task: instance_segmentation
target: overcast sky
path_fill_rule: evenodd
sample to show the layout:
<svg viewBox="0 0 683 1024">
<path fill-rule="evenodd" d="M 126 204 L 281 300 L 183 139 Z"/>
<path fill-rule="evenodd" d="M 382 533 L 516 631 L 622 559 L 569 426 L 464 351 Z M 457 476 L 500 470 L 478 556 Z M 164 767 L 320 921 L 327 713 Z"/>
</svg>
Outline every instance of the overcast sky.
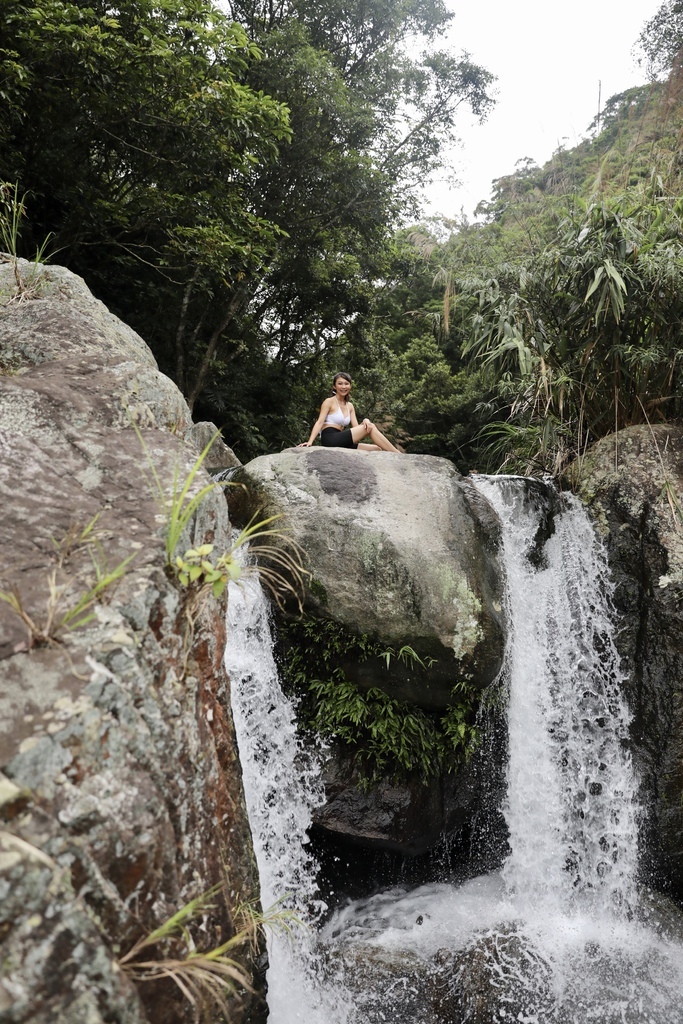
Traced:
<svg viewBox="0 0 683 1024">
<path fill-rule="evenodd" d="M 569 148 L 580 141 L 598 110 L 599 81 L 602 81 L 602 103 L 612 95 L 646 80 L 630 54 L 643 26 L 661 5 L 662 0 L 573 0 L 555 4 L 542 0 L 449 0 L 455 13 L 449 46 L 469 51 L 471 58 L 497 76 L 497 107 L 482 126 L 463 115 L 459 132 L 465 147 L 455 154 L 454 160 L 461 187 L 436 182 L 429 190 L 430 212 L 454 217 L 463 208 L 470 218 L 478 201 L 489 198 L 491 180 L 513 172 L 517 160 L 528 156 L 540 164 L 548 160 L 560 143 Z"/>
</svg>

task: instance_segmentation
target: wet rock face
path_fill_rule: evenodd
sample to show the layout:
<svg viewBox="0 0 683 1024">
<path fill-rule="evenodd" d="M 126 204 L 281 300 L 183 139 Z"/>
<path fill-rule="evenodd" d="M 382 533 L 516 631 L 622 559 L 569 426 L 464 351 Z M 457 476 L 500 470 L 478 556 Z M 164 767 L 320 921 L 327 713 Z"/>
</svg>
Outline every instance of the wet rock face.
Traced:
<svg viewBox="0 0 683 1024">
<path fill-rule="evenodd" d="M 480 936 L 463 949 L 455 951 L 444 949 L 435 954 L 431 990 L 431 1000 L 436 1020 L 441 1024 L 500 1024 L 504 1021 L 556 1021 L 552 970 L 525 937 L 510 930 L 500 930 Z"/>
<path fill-rule="evenodd" d="M 190 422 L 186 404 L 174 385 L 159 373 L 146 345 L 91 297 L 81 280 L 59 268 L 40 268 L 31 293 L 5 307 L 0 323 L 0 587 L 18 602 L 17 609 L 0 600 L 0 1017 L 9 1022 L 109 1022 L 173 1024 L 192 1019 L 192 1009 L 171 983 L 135 987 L 115 961 L 185 904 L 217 883 L 230 882 L 200 923 L 191 925 L 198 947 L 211 948 L 233 934 L 232 907 L 258 891 L 222 658 L 225 604 L 212 598 L 198 604 L 165 572 L 164 520 L 151 469 L 166 483 L 187 474 L 198 452 L 181 439 Z M 186 542 L 229 546 L 229 524 L 223 496 L 211 495 L 187 530 Z M 78 615 L 71 614 L 100 576 L 110 573 L 131 556 L 121 575 Z M 11 269 L 0 265 L 0 294 L 12 287 Z M 199 473 L 197 489 L 210 479 Z"/>
<path fill-rule="evenodd" d="M 342 983 L 344 992 L 354 1008 L 351 1015 L 353 1020 L 361 1020 L 367 1024 L 440 1024 L 430 1003 L 431 968 L 428 962 L 408 950 L 398 949 L 391 950 L 358 942 L 332 952 L 322 949 L 322 954 L 332 975 Z"/>
<path fill-rule="evenodd" d="M 598 529 L 604 534 L 616 588 L 614 598 L 618 624 L 616 639 L 628 676 L 628 701 L 634 716 L 631 730 L 635 760 L 642 780 L 645 809 L 645 865 L 659 883 L 669 884 L 678 896 L 683 896 L 683 699 L 680 691 L 683 674 L 683 430 L 675 427 L 630 427 L 595 444 L 581 464 L 572 467 L 572 483 L 595 518 Z"/>
<path fill-rule="evenodd" d="M 359 784 L 353 752 L 340 744 L 331 744 L 327 751 L 323 773 L 326 802 L 312 813 L 314 824 L 331 834 L 365 846 L 394 851 L 412 857 L 425 853 L 434 847 L 442 835 L 466 828 L 479 792 L 470 768 L 464 766 L 457 775 L 435 776 L 425 781 L 417 772 L 399 780 L 386 777 L 370 787 Z"/>
<path fill-rule="evenodd" d="M 286 526 L 306 553 L 311 579 L 306 599 L 308 613 L 336 621 L 353 632 L 372 634 L 397 650 L 407 644 L 424 659 L 433 659 L 428 673 L 395 658 L 388 673 L 380 659 L 344 663 L 345 674 L 362 688 L 379 687 L 394 697 L 433 711 L 452 704 L 451 689 L 458 680 L 467 679 L 484 688 L 499 672 L 503 656 L 502 586 L 497 555 L 499 524 L 494 511 L 448 461 L 425 456 L 398 456 L 388 453 L 369 454 L 316 447 L 257 458 L 232 478 L 247 485 L 247 492 L 232 487 L 228 497 L 234 518 L 245 522 L 257 508 L 269 514 L 283 513 Z"/>
</svg>

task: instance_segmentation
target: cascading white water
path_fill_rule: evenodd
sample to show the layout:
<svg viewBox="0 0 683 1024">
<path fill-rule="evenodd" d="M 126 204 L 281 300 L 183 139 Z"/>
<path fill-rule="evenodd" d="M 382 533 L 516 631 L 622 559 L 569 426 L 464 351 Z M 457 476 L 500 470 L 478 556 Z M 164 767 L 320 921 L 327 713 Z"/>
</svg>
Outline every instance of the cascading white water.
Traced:
<svg viewBox="0 0 683 1024">
<path fill-rule="evenodd" d="M 313 950 L 314 930 L 325 905 L 318 899 L 315 881 L 316 866 L 305 848 L 312 810 L 324 800 L 317 763 L 301 747 L 297 737 L 295 715 L 291 702 L 283 695 L 274 658 L 267 602 L 256 575 L 230 585 L 226 666 L 231 681 L 233 713 L 242 767 L 245 793 L 261 885 L 261 903 L 265 910 L 276 905 L 293 912 L 304 927 L 293 926 L 291 935 L 270 931 L 268 939 L 269 966 L 268 981 L 268 1003 L 273 1024 L 330 1024 L 329 1000 L 331 993 L 320 986 L 318 967 Z"/>
<path fill-rule="evenodd" d="M 630 715 L 620 692 L 619 658 L 613 642 L 606 557 L 585 514 L 571 494 L 562 497 L 566 512 L 555 517 L 555 530 L 543 550 L 543 569 L 531 563 L 543 508 L 526 480 L 483 478 L 477 486 L 496 509 L 503 522 L 503 553 L 506 570 L 509 632 L 506 672 L 509 678 L 508 732 L 509 736 L 508 786 L 505 813 L 512 850 L 502 873 L 508 888 L 559 912 L 592 908 L 594 912 L 626 910 L 634 903 L 637 860 L 637 821 L 636 782 L 626 745 Z"/>
<path fill-rule="evenodd" d="M 497 510 L 502 520 L 509 639 L 504 674 L 508 695 L 509 744 L 508 791 L 504 810 L 512 849 L 502 871 L 458 885 L 430 884 L 407 890 L 394 889 L 339 907 L 320 931 L 328 960 L 348 958 L 356 965 L 374 949 L 373 968 L 355 986 L 352 1008 L 338 974 L 322 981 L 313 945 L 271 949 L 272 1024 L 301 1020 L 330 1024 L 404 1024 L 463 1024 L 467 1021 L 542 1024 L 683 1024 L 683 953 L 681 917 L 667 909 L 669 938 L 645 921 L 636 886 L 637 817 L 636 784 L 626 744 L 629 716 L 620 694 L 621 675 L 613 639 L 605 556 L 581 507 L 569 496 L 554 518 L 554 532 L 539 551 L 536 539 L 543 513 L 544 487 L 519 478 L 479 478 L 477 486 Z M 262 689 L 264 676 L 276 680 L 264 613 L 248 609 L 249 593 L 232 594 L 230 673 L 236 695 L 235 711 L 248 800 L 262 878 L 264 906 L 290 887 L 301 890 L 304 905 L 315 899 L 311 865 L 299 854 L 312 804 L 321 798 L 315 777 L 300 770 L 291 707 L 281 713 L 270 682 Z M 474 979 L 488 977 L 486 1015 L 459 996 L 446 1012 L 432 1000 L 429 978 L 443 971 L 443 951 L 453 955 L 458 984 L 475 963 Z M 278 765 L 283 771 L 274 782 L 263 776 Z M 286 734 L 286 754 L 279 742 Z"/>
</svg>

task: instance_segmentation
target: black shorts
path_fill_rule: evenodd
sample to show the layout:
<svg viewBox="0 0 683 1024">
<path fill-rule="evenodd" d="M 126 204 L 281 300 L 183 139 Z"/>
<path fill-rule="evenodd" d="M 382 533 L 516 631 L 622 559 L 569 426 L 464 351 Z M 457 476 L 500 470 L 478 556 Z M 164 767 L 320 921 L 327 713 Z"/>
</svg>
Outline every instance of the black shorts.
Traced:
<svg viewBox="0 0 683 1024">
<path fill-rule="evenodd" d="M 354 443 L 352 437 L 351 429 L 349 428 L 339 431 L 332 427 L 327 427 L 322 430 L 320 435 L 322 445 L 328 447 L 340 447 L 353 449 L 357 449 L 358 444 Z"/>
</svg>

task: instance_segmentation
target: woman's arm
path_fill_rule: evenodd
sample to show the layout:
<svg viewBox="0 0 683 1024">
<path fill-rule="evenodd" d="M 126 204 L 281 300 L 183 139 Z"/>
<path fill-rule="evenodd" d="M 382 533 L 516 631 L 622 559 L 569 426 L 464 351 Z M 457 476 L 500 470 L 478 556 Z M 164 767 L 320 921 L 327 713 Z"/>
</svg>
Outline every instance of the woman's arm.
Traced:
<svg viewBox="0 0 683 1024">
<path fill-rule="evenodd" d="M 327 398 L 322 404 L 319 416 L 313 427 L 308 441 L 298 445 L 298 447 L 307 447 L 312 446 L 314 441 L 322 426 L 333 400 L 332 398 Z"/>
<path fill-rule="evenodd" d="M 355 411 L 353 404 L 349 402 L 350 418 L 351 416 L 350 424 L 351 428 L 359 426 L 357 419 Z"/>
</svg>

